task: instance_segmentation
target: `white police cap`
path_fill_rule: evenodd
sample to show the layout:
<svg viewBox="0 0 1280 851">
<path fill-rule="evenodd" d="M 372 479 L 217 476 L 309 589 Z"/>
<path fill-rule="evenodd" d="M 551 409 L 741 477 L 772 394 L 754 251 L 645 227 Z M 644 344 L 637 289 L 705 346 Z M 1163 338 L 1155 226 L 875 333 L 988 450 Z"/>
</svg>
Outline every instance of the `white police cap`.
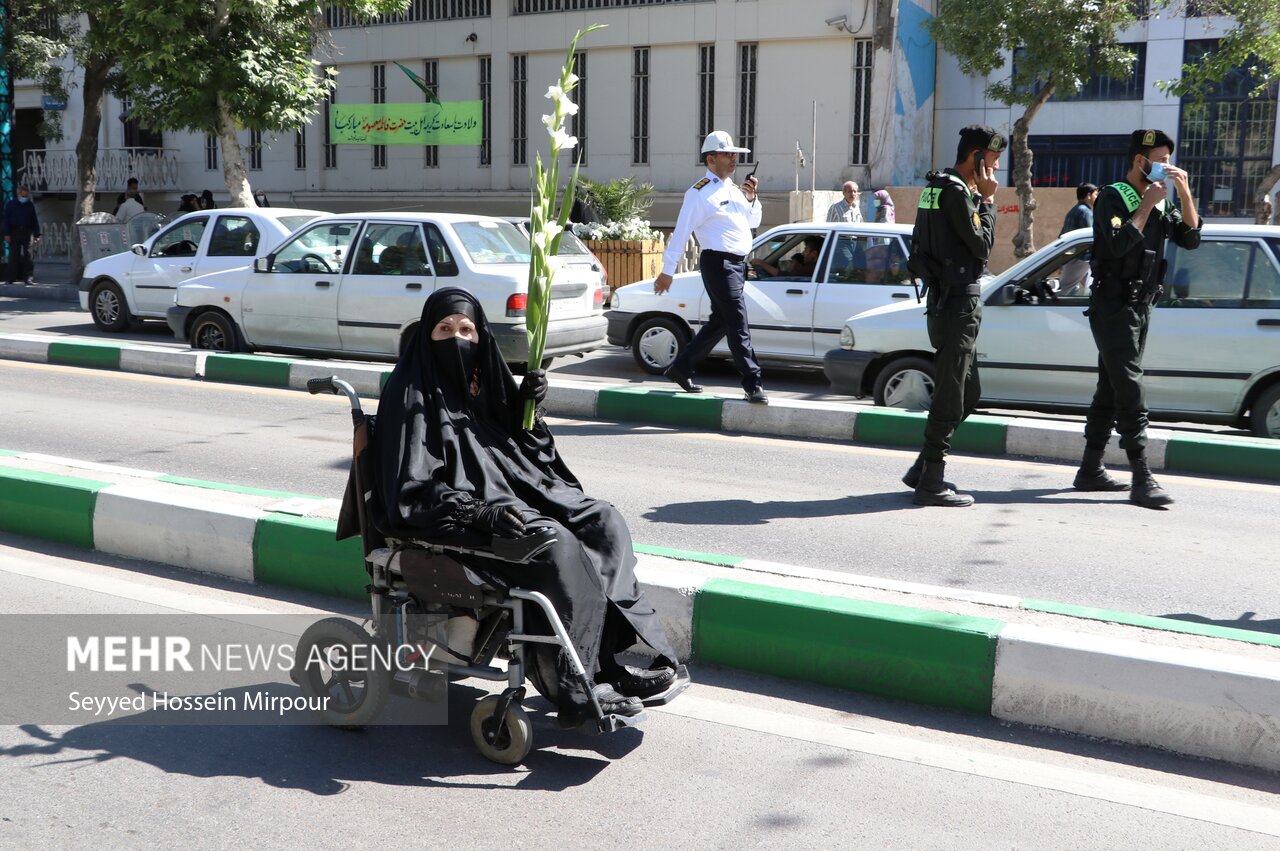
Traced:
<svg viewBox="0 0 1280 851">
<path fill-rule="evenodd" d="M 732 138 L 727 132 L 718 130 L 706 135 L 701 150 L 702 154 L 717 152 L 746 154 L 751 152 L 748 148 L 734 146 Z"/>
</svg>

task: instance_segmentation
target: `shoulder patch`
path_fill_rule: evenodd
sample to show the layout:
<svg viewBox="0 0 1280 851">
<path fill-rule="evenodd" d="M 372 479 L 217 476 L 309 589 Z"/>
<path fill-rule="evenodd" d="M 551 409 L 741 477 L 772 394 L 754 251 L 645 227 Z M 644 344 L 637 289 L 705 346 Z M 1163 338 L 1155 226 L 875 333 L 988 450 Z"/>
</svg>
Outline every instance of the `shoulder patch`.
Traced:
<svg viewBox="0 0 1280 851">
<path fill-rule="evenodd" d="M 692 189 L 701 189 L 711 182 L 710 178 L 705 177 L 693 185 Z"/>
</svg>

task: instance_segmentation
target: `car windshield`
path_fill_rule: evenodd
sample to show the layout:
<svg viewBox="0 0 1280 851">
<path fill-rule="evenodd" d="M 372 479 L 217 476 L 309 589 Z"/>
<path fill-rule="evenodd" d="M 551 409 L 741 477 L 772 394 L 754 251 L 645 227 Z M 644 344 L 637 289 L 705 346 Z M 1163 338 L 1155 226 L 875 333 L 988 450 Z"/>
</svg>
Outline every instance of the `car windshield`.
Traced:
<svg viewBox="0 0 1280 851">
<path fill-rule="evenodd" d="M 292 216 L 281 216 L 278 220 L 288 231 L 292 232 L 316 218 L 314 215 L 294 215 Z"/>
<path fill-rule="evenodd" d="M 515 225 L 505 221 L 454 222 L 453 229 L 473 262 L 479 265 L 513 263 L 528 263 L 530 259 L 529 239 Z"/>
<path fill-rule="evenodd" d="M 566 230 L 563 234 L 557 252 L 557 256 L 590 256 L 591 252 L 574 234 Z"/>
</svg>

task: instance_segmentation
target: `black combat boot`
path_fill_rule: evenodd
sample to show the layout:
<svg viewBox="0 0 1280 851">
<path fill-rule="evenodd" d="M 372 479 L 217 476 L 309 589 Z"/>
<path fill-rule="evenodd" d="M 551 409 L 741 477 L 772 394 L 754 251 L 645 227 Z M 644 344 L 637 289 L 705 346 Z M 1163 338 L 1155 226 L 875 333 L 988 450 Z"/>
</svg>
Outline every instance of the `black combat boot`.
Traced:
<svg viewBox="0 0 1280 851">
<path fill-rule="evenodd" d="M 1129 458 L 1132 474 L 1132 481 L 1129 497 L 1130 502 L 1143 507 L 1155 508 L 1171 504 L 1175 501 L 1153 478 L 1147 461 L 1143 455 Z"/>
<path fill-rule="evenodd" d="M 919 484 L 924 463 L 923 451 L 917 457 L 914 463 L 904 475 L 901 480 L 907 487 L 914 490 Z M 943 487 L 951 490 L 955 490 L 955 486 L 952 482 L 943 481 Z"/>
<path fill-rule="evenodd" d="M 975 498 L 966 494 L 958 494 L 943 481 L 946 462 L 933 462 L 926 460 L 923 462 L 919 482 L 914 492 L 913 503 L 922 506 L 965 507 L 973 504 Z"/>
<path fill-rule="evenodd" d="M 1078 491 L 1095 492 L 1110 492 L 1128 490 L 1131 485 L 1117 480 L 1110 475 L 1103 465 L 1104 448 L 1085 448 L 1081 464 L 1073 482 L 1073 488 Z"/>
</svg>

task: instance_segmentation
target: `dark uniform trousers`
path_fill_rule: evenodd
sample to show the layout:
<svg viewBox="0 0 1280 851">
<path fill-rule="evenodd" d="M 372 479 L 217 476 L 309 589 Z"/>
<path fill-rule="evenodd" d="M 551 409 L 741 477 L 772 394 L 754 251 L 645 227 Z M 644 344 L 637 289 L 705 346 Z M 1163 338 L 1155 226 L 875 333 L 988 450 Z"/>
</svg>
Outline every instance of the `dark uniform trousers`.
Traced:
<svg viewBox="0 0 1280 851">
<path fill-rule="evenodd" d="M 934 393 L 924 432 L 923 455 L 928 462 L 940 462 L 944 460 L 956 429 L 976 408 L 981 395 L 981 388 L 976 358 L 976 343 L 981 323 L 982 305 L 979 297 L 956 293 L 938 298 L 938 290 L 930 289 L 927 316 L 927 325 L 930 342 L 936 351 L 935 362 Z"/>
<path fill-rule="evenodd" d="M 1146 344 L 1152 308 L 1149 304 L 1133 304 L 1121 299 L 1099 296 L 1096 286 L 1088 313 L 1092 333 L 1099 352 L 1097 388 L 1086 419 L 1085 436 L 1087 446 L 1098 449 L 1105 448 L 1114 427 L 1120 434 L 1120 445 L 1130 455 L 1139 453 L 1146 448 L 1148 415 L 1144 394 L 1141 363 Z"/>
<path fill-rule="evenodd" d="M 10 237 L 6 271 L 6 283 L 12 284 L 14 280 L 24 281 L 33 274 L 34 264 L 31 248 L 32 233 L 30 229 L 24 228 L 16 228 Z"/>
<path fill-rule="evenodd" d="M 736 367 L 742 377 L 742 386 L 749 393 L 762 385 L 761 372 L 751 344 L 744 293 L 746 267 L 744 257 L 711 250 L 703 250 L 700 255 L 700 271 L 712 308 L 708 320 L 699 330 L 690 343 L 672 364 L 671 368 L 686 375 L 693 375 L 694 367 L 704 359 L 722 338 L 726 339 Z"/>
</svg>

